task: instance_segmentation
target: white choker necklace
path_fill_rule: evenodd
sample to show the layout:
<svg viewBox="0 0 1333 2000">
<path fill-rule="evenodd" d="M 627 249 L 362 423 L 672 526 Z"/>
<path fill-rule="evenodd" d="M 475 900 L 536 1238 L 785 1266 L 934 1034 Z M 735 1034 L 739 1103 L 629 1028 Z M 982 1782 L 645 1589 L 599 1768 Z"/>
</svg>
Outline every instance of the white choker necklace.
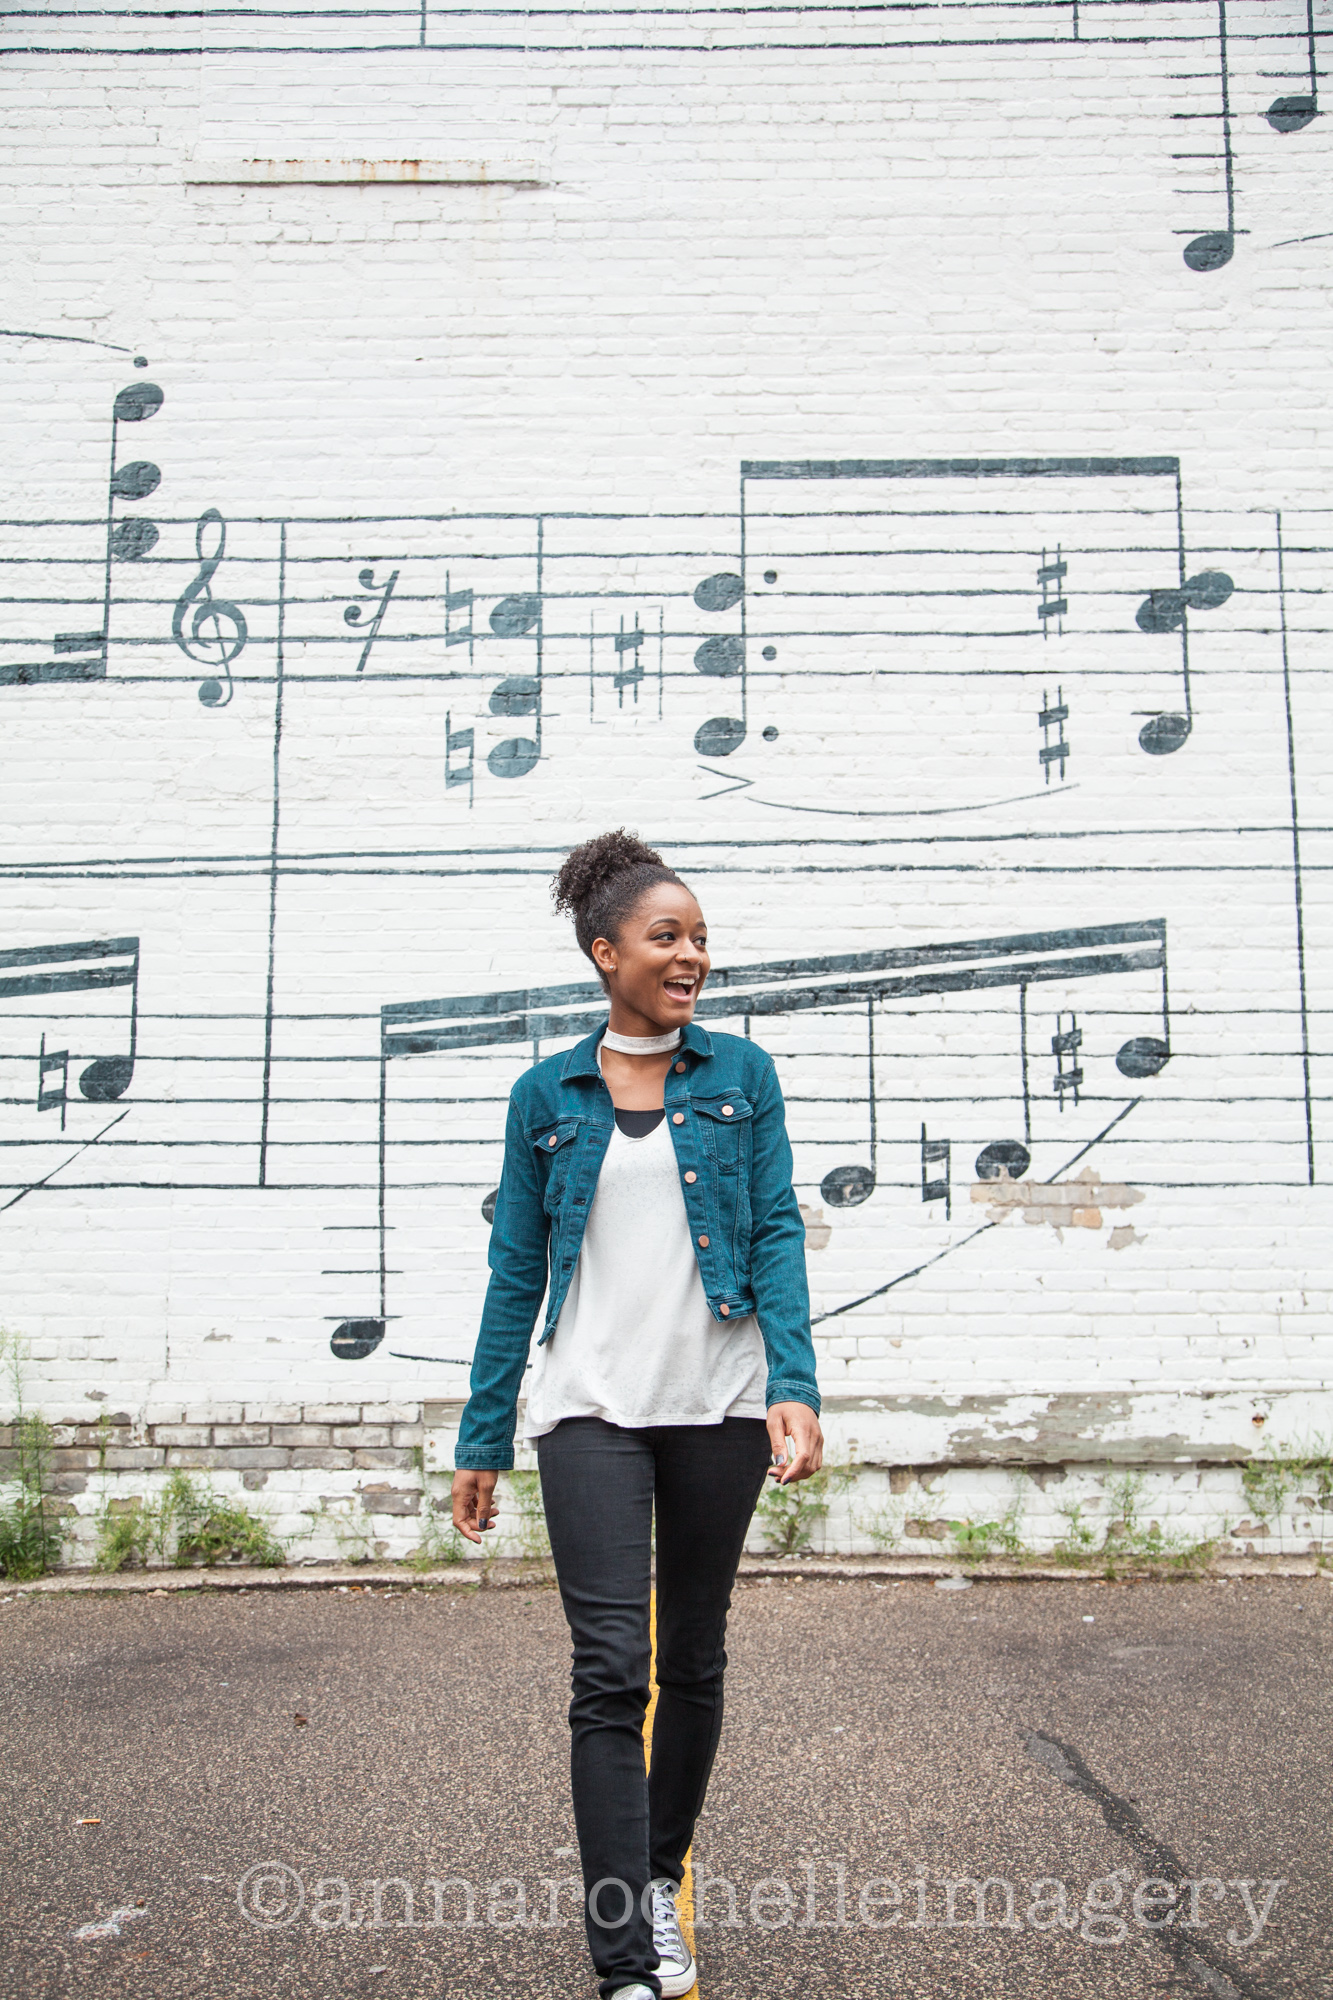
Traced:
<svg viewBox="0 0 1333 2000">
<path fill-rule="evenodd" d="M 616 1052 L 631 1055 L 653 1055 L 668 1052 L 678 1047 L 681 1041 L 681 1032 L 679 1028 L 661 1035 L 645 1037 L 621 1035 L 608 1027 L 603 1036 L 603 1046 Z"/>
</svg>

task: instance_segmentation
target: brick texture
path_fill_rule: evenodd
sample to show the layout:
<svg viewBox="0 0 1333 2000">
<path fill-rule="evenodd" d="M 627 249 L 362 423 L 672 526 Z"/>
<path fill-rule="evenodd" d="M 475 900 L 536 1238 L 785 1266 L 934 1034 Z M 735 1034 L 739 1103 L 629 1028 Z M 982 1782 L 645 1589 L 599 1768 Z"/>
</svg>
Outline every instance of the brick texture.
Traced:
<svg viewBox="0 0 1333 2000">
<path fill-rule="evenodd" d="M 624 821 L 660 847 L 700 893 L 722 996 L 766 966 L 754 1010 L 709 1020 L 768 1049 L 786 1096 L 832 1455 L 878 1468 L 944 1465 L 963 1482 L 948 1507 L 1002 1508 L 1009 1471 L 1174 1464 L 1171 1506 L 1253 1522 L 1235 1467 L 1333 1431 L 1328 1035 L 1333 946 L 1322 804 L 1333 774 L 1329 512 L 1330 120 L 1280 132 L 1265 113 L 1305 60 L 1302 0 L 1229 10 L 1230 218 L 1216 9 L 1146 5 L 1006 11 L 956 0 L 912 15 L 589 16 L 566 49 L 489 19 L 448 58 L 448 153 L 493 164 L 500 184 L 232 185 L 228 160 L 429 159 L 442 151 L 438 63 L 413 22 L 373 65 L 287 18 L 234 23 L 32 15 L 3 74 L 6 294 L 0 413 L 10 485 L 0 537 L 6 831 L 0 1048 L 5 1322 L 24 1339 L 24 1404 L 57 1425 L 50 1462 L 88 1549 L 97 1506 L 183 1474 L 267 1510 L 300 1556 L 415 1546 L 420 1483 L 438 1499 L 483 1297 L 507 1094 L 529 1061 L 565 1045 L 556 1002 L 497 1001 L 591 979 L 546 884 L 571 843 Z M 476 1044 L 406 1055 L 381 1009 L 472 998 Z M 902 1533 L 927 1542 L 945 1503 L 884 1488 Z"/>
</svg>

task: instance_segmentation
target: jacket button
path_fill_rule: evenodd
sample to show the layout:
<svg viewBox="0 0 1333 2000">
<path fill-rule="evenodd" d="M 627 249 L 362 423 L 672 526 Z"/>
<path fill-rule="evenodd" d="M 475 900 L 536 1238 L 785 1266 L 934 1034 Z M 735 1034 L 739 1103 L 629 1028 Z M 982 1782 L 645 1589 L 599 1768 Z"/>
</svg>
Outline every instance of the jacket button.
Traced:
<svg viewBox="0 0 1333 2000">
<path fill-rule="evenodd" d="M 548 1146 L 551 1148 L 555 1148 L 558 1142 L 556 1135 L 552 1135 L 548 1141 Z"/>
<path fill-rule="evenodd" d="M 684 1113 L 676 1112 L 673 1116 L 673 1123 L 678 1126 L 684 1123 Z"/>
<path fill-rule="evenodd" d="M 683 1073 L 686 1067 L 685 1063 L 682 1061 L 678 1061 L 674 1066 L 677 1073 Z"/>
<path fill-rule="evenodd" d="M 703 1234 L 698 1237 L 699 1246 L 705 1248 L 709 1247 L 710 1240 L 707 1234 Z"/>
<path fill-rule="evenodd" d="M 697 1179 L 697 1175 L 694 1170 L 688 1170 L 684 1175 L 684 1179 L 687 1184 L 691 1184 L 695 1183 Z"/>
<path fill-rule="evenodd" d="M 726 1303 L 722 1303 L 719 1309 L 721 1316 L 725 1317 L 729 1316 L 730 1308 Z"/>
<path fill-rule="evenodd" d="M 729 1104 L 723 1104 L 722 1109 L 723 1116 L 733 1116 L 733 1106 Z"/>
</svg>

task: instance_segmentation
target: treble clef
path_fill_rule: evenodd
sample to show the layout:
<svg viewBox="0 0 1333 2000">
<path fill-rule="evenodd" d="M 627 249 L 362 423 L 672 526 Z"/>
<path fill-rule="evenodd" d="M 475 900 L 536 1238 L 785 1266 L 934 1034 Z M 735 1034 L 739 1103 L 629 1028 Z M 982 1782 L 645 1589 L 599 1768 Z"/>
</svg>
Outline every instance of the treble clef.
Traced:
<svg viewBox="0 0 1333 2000">
<path fill-rule="evenodd" d="M 226 552 L 226 524 L 217 508 L 209 508 L 199 518 L 196 528 L 196 551 L 200 566 L 199 573 L 177 599 L 172 622 L 172 636 L 188 658 L 220 667 L 225 675 L 226 689 L 217 677 L 206 678 L 199 687 L 199 700 L 206 706 L 228 705 L 234 693 L 230 665 L 247 643 L 248 632 L 244 614 L 234 602 L 214 597 L 210 584 Z M 216 548 L 210 555 L 204 552 L 205 531 L 216 526 Z"/>
</svg>

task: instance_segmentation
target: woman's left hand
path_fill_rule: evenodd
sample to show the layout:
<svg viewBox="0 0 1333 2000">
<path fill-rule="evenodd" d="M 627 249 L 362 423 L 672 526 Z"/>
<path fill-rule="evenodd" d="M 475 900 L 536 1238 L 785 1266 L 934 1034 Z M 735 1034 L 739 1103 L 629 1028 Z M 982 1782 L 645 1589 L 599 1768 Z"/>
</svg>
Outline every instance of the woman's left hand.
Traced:
<svg viewBox="0 0 1333 2000">
<path fill-rule="evenodd" d="M 822 1466 L 823 1437 L 820 1423 L 813 1410 L 800 1402 L 785 1402 L 770 1407 L 767 1414 L 767 1425 L 775 1461 L 769 1473 L 782 1486 L 807 1478 Z M 792 1456 L 787 1453 L 787 1440 L 790 1436 L 793 1448 Z"/>
</svg>

